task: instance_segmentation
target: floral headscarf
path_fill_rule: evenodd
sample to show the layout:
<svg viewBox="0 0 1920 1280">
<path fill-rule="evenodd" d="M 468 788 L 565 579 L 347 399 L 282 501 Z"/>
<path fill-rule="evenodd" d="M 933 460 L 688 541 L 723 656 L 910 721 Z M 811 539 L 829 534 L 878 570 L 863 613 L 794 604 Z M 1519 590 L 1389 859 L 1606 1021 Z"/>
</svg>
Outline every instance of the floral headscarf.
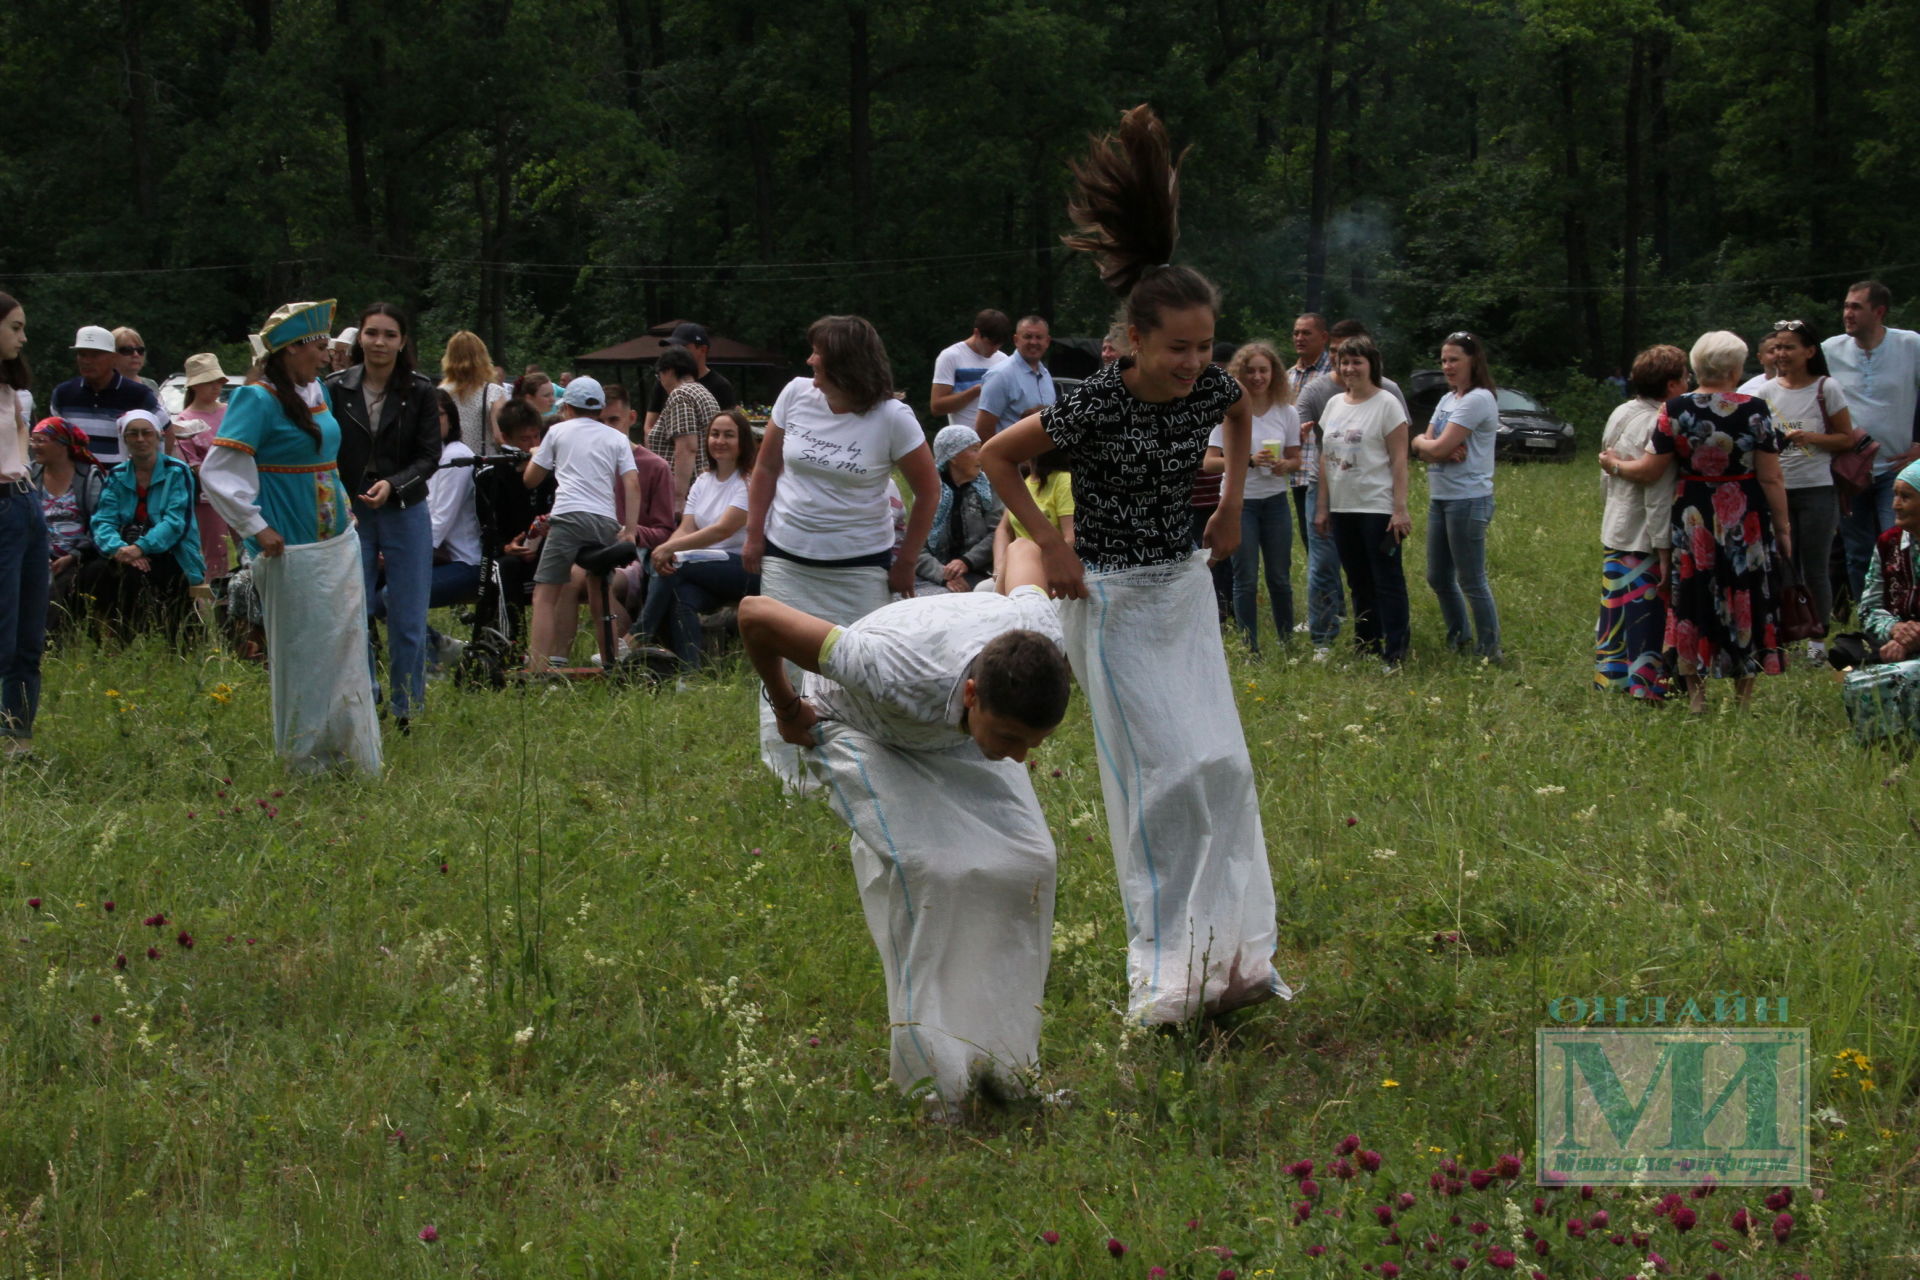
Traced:
<svg viewBox="0 0 1920 1280">
<path fill-rule="evenodd" d="M 63 444 L 76 467 L 84 465 L 103 472 L 105 468 L 90 450 L 89 437 L 77 427 L 60 417 L 47 417 L 33 427 L 33 434 L 47 436 Z"/>
</svg>

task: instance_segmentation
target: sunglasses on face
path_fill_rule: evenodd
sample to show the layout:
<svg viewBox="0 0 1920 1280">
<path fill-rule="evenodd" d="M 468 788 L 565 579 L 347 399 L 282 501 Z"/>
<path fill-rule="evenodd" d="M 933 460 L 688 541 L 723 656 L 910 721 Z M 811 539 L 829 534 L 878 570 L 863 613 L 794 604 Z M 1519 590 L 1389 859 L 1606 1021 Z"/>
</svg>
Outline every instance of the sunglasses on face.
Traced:
<svg viewBox="0 0 1920 1280">
<path fill-rule="evenodd" d="M 144 355 L 146 352 L 146 347 L 139 345 L 121 345 L 116 347 L 117 353 L 123 355 Z"/>
</svg>

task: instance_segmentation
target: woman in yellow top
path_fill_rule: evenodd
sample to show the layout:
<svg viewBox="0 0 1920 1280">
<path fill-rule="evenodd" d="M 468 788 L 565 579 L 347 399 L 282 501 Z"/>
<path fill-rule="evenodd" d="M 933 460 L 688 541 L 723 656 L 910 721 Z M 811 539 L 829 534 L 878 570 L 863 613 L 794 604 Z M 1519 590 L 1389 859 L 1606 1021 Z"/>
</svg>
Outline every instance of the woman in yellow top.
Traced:
<svg viewBox="0 0 1920 1280">
<path fill-rule="evenodd" d="M 1061 534 L 1068 547 L 1074 543 L 1074 504 L 1071 473 L 1067 468 L 1067 457 L 1063 450 L 1053 449 L 1035 458 L 1026 468 L 1025 485 L 1041 511 Z M 1007 546 L 1016 539 L 1033 540 L 1027 529 L 1008 511 L 1004 515 L 995 533 L 993 552 L 994 579 L 998 592 L 1006 594 L 1004 569 Z"/>
</svg>

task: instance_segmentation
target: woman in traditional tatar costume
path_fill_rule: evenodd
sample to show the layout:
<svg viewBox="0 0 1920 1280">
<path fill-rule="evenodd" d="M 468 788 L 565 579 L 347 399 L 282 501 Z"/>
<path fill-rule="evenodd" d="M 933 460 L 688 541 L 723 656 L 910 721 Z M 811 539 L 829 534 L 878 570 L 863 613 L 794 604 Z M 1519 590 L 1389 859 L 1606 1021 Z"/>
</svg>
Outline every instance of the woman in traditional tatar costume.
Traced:
<svg viewBox="0 0 1920 1280">
<path fill-rule="evenodd" d="M 257 371 L 246 386 L 236 388 L 201 471 L 203 490 L 233 530 L 244 538 L 265 615 L 273 704 L 275 747 L 296 773 L 352 766 L 377 775 L 381 764 L 379 736 L 366 653 L 365 608 L 359 545 L 335 462 L 341 434 L 317 375 L 326 359 L 334 302 L 290 303 L 276 310 L 252 341 Z"/>
</svg>

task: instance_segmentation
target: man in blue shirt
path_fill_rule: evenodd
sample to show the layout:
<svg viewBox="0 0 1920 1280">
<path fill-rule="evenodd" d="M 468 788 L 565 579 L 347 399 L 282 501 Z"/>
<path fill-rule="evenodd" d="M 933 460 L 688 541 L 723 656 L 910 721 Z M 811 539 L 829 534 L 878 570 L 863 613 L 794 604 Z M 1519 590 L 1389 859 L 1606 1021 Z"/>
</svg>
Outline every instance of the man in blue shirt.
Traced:
<svg viewBox="0 0 1920 1280">
<path fill-rule="evenodd" d="M 1055 403 L 1056 391 L 1052 375 L 1042 362 L 1051 342 L 1049 323 L 1039 315 L 1029 315 L 1019 320 L 1014 337 L 1017 357 L 1005 361 L 989 371 L 982 384 L 974 425 L 982 441 L 989 440 L 1002 425 L 1010 425 L 1031 413 Z"/>
<path fill-rule="evenodd" d="M 80 375 L 56 386 L 49 402 L 49 414 L 72 423 L 88 436 L 91 451 L 102 464 L 110 467 L 125 459 L 117 424 L 120 416 L 136 408 L 152 413 L 163 426 L 168 421 L 153 390 L 141 382 L 124 376 L 117 370 L 118 354 L 112 333 L 104 327 L 91 325 L 79 329 L 72 347 Z"/>
</svg>

